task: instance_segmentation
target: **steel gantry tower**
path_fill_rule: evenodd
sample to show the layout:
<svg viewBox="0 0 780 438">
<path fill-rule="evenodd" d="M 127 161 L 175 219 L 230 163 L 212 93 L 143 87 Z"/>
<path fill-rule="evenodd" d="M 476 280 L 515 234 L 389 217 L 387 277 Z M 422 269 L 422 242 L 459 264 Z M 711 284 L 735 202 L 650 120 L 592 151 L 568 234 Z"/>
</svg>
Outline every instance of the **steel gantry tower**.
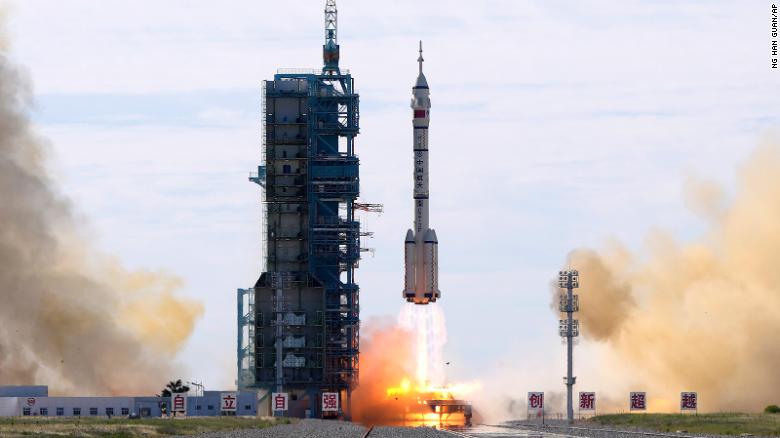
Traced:
<svg viewBox="0 0 780 438">
<path fill-rule="evenodd" d="M 338 392 L 340 409 L 348 417 L 351 392 L 358 380 L 359 316 L 359 289 L 354 275 L 361 255 L 360 226 L 354 211 L 370 204 L 359 204 L 359 161 L 355 151 L 355 138 L 359 132 L 359 98 L 349 71 L 340 69 L 335 0 L 328 0 L 325 9 L 325 42 L 323 46 L 323 66 L 321 70 L 279 69 L 272 80 L 265 81 L 262 90 L 263 126 L 263 162 L 249 179 L 263 187 L 263 271 L 253 288 L 238 290 L 238 387 L 255 388 L 266 392 L 282 390 L 290 394 L 289 416 L 322 416 L 320 398 L 323 392 Z"/>
</svg>

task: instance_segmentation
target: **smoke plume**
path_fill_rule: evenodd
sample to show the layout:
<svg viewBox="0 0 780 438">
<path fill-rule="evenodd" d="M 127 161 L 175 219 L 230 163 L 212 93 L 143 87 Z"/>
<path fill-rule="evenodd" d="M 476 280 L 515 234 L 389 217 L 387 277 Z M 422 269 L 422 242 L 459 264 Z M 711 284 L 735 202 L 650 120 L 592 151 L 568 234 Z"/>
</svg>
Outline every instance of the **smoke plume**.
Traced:
<svg viewBox="0 0 780 438">
<path fill-rule="evenodd" d="M 775 140 L 763 142 L 740 170 L 735 194 L 729 203 L 716 183 L 689 180 L 686 198 L 692 209 L 707 221 L 707 231 L 701 238 L 688 243 L 680 243 L 667 233 L 657 231 L 650 234 L 642 251 L 634 252 L 617 242 L 600 251 L 577 249 L 568 256 L 569 265 L 580 271 L 580 321 L 583 338 L 608 346 L 603 369 L 608 370 L 601 380 L 615 391 L 647 390 L 651 410 L 675 410 L 680 391 L 699 391 L 700 407 L 706 410 L 757 410 L 780 400 L 780 342 L 776 339 L 780 331 L 780 243 L 780 144 Z M 609 384 L 610 374 L 620 370 L 630 379 L 627 386 L 618 388 Z M 609 394 L 626 401 L 628 393 Z"/>
<path fill-rule="evenodd" d="M 0 200 L 0 334 L 0 383 L 5 384 L 50 384 L 54 393 L 105 394 L 153 393 L 168 378 L 175 377 L 171 364 L 174 356 L 188 337 L 203 309 L 199 304 L 176 297 L 173 292 L 182 284 L 178 278 L 163 273 L 125 270 L 115 259 L 94 249 L 86 239 L 69 200 L 61 193 L 47 170 L 48 145 L 33 129 L 28 118 L 31 104 L 31 92 L 25 75 L 8 58 L 2 23 L 0 23 Z"/>
</svg>

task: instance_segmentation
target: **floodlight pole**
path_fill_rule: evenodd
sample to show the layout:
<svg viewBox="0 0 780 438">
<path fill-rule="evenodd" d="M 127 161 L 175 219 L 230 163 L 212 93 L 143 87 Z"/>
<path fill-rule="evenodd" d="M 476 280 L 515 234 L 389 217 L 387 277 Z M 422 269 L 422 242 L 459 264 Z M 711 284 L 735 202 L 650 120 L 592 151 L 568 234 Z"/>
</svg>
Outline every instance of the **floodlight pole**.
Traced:
<svg viewBox="0 0 780 438">
<path fill-rule="evenodd" d="M 572 301 L 573 303 L 573 289 L 570 281 L 567 286 L 567 301 L 569 304 L 567 310 L 568 329 L 567 338 L 567 410 L 567 419 L 569 423 L 573 422 L 573 350 L 573 338 L 572 334 L 573 320 Z"/>
<path fill-rule="evenodd" d="M 579 306 L 577 296 L 573 294 L 573 289 L 578 287 L 579 273 L 575 270 L 568 270 L 566 271 L 559 271 L 559 288 L 566 289 L 566 294 L 560 297 L 559 310 L 567 314 L 566 320 L 559 321 L 559 335 L 566 338 L 567 348 L 567 375 L 565 378 L 565 384 L 567 388 L 567 421 L 572 424 L 574 420 L 573 397 L 573 387 L 577 379 L 573 375 L 573 343 L 574 337 L 578 336 L 578 321 L 573 318 L 573 313 L 579 310 Z"/>
</svg>

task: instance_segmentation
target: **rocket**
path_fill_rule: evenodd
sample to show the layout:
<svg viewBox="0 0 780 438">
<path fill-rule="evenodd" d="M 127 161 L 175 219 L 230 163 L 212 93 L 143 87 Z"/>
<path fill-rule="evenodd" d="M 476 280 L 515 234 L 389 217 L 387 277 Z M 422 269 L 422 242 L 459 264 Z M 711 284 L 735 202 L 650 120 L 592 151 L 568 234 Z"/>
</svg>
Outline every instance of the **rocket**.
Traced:
<svg viewBox="0 0 780 438">
<path fill-rule="evenodd" d="M 438 287 L 438 241 L 435 231 L 429 227 L 429 161 L 428 134 L 431 104 L 429 87 L 423 69 L 422 42 L 420 42 L 418 62 L 419 66 L 419 73 L 412 91 L 411 107 L 413 111 L 413 173 L 414 229 L 407 230 L 404 247 L 405 273 L 403 296 L 407 301 L 422 305 L 434 302 L 441 296 Z"/>
</svg>

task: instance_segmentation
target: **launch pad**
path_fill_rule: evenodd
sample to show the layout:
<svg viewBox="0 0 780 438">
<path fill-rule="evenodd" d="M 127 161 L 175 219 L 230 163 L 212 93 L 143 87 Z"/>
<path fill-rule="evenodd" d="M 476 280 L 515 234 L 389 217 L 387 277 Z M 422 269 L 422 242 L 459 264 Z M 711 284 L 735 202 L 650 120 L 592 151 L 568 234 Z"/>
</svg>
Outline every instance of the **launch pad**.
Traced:
<svg viewBox="0 0 780 438">
<path fill-rule="evenodd" d="M 390 422 L 399 425 L 413 427 L 423 426 L 444 429 L 450 428 L 467 427 L 472 424 L 472 408 L 471 403 L 459 397 L 464 388 L 446 386 L 442 387 L 430 386 L 414 386 L 407 380 L 403 380 L 399 386 L 387 389 L 387 397 L 391 402 L 389 406 L 396 412 L 395 418 L 391 415 L 384 416 L 390 418 Z"/>
</svg>

